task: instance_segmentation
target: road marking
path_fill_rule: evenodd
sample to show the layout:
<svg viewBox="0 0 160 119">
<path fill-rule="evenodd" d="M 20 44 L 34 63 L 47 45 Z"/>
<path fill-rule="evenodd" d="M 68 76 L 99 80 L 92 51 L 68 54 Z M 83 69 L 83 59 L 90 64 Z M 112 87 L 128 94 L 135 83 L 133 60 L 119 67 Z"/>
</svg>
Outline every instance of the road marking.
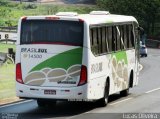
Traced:
<svg viewBox="0 0 160 119">
<path fill-rule="evenodd" d="M 126 101 L 133 99 L 132 97 L 130 98 L 129 98 L 115 102 L 116 103 L 107 104 L 112 106 Z"/>
<path fill-rule="evenodd" d="M 13 103 L 1 106 L 0 105 L 0 109 L 3 108 L 11 106 L 20 104 L 30 102 L 34 101 L 32 100 L 25 100 L 27 101 L 16 102 L 18 103 Z"/>
<path fill-rule="evenodd" d="M 76 115 L 72 116 L 70 116 L 64 119 L 71 119 L 76 118 L 88 113 L 89 111 Z"/>
<path fill-rule="evenodd" d="M 143 67 L 140 63 L 139 65 L 139 70 L 140 72 L 143 68 Z"/>
<path fill-rule="evenodd" d="M 147 94 L 155 91 L 160 90 L 160 88 L 156 88 L 156 89 L 151 90 L 144 93 L 148 93 Z"/>
</svg>

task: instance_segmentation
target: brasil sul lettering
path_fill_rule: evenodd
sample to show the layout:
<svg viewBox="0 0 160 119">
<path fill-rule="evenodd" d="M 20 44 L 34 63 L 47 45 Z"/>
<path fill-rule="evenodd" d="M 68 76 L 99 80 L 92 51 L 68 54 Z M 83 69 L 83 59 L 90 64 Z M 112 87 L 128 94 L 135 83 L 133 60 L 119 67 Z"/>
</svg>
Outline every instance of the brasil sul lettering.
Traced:
<svg viewBox="0 0 160 119">
<path fill-rule="evenodd" d="M 35 48 L 21 48 L 21 52 L 26 52 L 29 53 L 27 52 L 32 53 L 47 53 L 47 49 Z"/>
</svg>

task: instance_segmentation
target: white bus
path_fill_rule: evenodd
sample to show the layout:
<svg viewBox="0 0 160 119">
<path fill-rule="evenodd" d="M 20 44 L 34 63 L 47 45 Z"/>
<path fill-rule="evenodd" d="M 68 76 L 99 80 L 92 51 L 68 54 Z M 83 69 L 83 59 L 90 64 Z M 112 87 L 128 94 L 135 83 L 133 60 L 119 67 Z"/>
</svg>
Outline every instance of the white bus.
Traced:
<svg viewBox="0 0 160 119">
<path fill-rule="evenodd" d="M 93 11 L 89 14 L 84 14 L 78 15 L 77 13 L 67 12 L 60 12 L 55 15 L 45 16 L 33 16 L 23 17 L 19 20 L 18 33 L 18 38 L 16 52 L 16 92 L 18 97 L 28 99 L 36 99 L 39 106 L 51 105 L 55 104 L 57 100 L 80 101 L 98 101 L 101 106 L 106 106 L 108 102 L 108 96 L 118 92 L 124 96 L 128 95 L 130 88 L 138 84 L 138 73 L 139 57 L 138 46 L 139 42 L 138 23 L 136 19 L 131 16 L 115 15 L 105 11 Z"/>
</svg>

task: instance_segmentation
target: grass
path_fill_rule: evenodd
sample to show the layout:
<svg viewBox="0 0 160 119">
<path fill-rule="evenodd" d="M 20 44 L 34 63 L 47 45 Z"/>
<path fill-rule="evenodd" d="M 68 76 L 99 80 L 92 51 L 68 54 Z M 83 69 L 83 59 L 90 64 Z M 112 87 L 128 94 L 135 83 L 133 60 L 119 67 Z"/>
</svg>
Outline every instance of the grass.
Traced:
<svg viewBox="0 0 160 119">
<path fill-rule="evenodd" d="M 13 51 L 15 51 L 15 47 L 17 47 L 13 44 L 10 44 L 0 43 L 0 52 L 7 53 L 8 53 L 8 48 L 13 48 Z"/>
<path fill-rule="evenodd" d="M 15 65 L 13 64 L 2 64 L 4 65 L 0 66 L 0 100 L 8 98 L 11 98 L 16 96 L 15 87 Z"/>
<path fill-rule="evenodd" d="M 10 60 L 8 60 L 1 66 L 0 67 L 0 102 L 5 99 L 12 98 L 16 96 L 15 87 L 15 64 L 12 64 Z M 8 48 L 13 48 L 14 52 L 15 50 L 15 45 L 13 44 L 8 44 L 0 43 L 0 52 L 8 53 L 6 52 L 8 52 Z"/>
<path fill-rule="evenodd" d="M 25 3 L 21 4 L 17 3 L 11 3 L 7 6 L 3 6 L 3 7 L 3 9 L 7 12 L 3 14 L 5 15 L 0 15 L 0 20 L 1 18 L 0 24 L 1 26 L 5 26 L 9 25 L 13 26 L 17 26 L 18 20 L 20 17 L 25 16 L 43 15 L 52 15 L 58 12 L 63 12 L 67 11 L 67 12 L 71 11 L 74 12 L 78 12 L 80 14 L 85 13 L 89 13 L 91 11 L 99 9 L 96 5 L 64 5 L 47 4 L 37 4 Z M 0 6 L 1 9 L 2 7 L 2 6 Z"/>
</svg>

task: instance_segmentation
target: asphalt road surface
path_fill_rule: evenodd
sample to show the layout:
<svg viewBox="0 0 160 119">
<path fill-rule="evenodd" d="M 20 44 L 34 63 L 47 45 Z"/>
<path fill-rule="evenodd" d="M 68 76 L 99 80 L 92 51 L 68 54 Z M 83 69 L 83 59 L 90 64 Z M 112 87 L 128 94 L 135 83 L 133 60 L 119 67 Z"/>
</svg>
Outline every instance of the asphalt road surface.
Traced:
<svg viewBox="0 0 160 119">
<path fill-rule="evenodd" d="M 52 108 L 47 108 L 39 109 L 36 103 L 36 101 L 32 100 L 27 100 L 23 102 L 21 102 L 5 105 L 0 107 L 1 116 L 0 118 L 7 117 L 14 117 L 20 119 L 30 119 L 45 118 L 50 119 L 54 118 L 59 119 L 120 119 L 137 118 L 144 119 L 144 117 L 146 117 L 144 113 L 159 113 L 159 114 L 153 114 L 152 117 L 158 119 L 160 119 L 160 78 L 159 73 L 160 75 L 160 49 L 148 49 L 148 57 L 146 58 L 141 58 L 141 63 L 143 67 L 142 71 L 140 72 L 139 81 L 139 85 L 130 90 L 130 95 L 126 97 L 122 97 L 118 94 L 109 97 L 109 103 L 107 107 L 98 107 L 94 104 L 90 102 L 91 103 L 83 102 L 59 102 L 56 107 Z M 132 113 L 132 115 L 128 115 L 128 113 Z M 139 113 L 141 114 L 136 114 Z"/>
</svg>

